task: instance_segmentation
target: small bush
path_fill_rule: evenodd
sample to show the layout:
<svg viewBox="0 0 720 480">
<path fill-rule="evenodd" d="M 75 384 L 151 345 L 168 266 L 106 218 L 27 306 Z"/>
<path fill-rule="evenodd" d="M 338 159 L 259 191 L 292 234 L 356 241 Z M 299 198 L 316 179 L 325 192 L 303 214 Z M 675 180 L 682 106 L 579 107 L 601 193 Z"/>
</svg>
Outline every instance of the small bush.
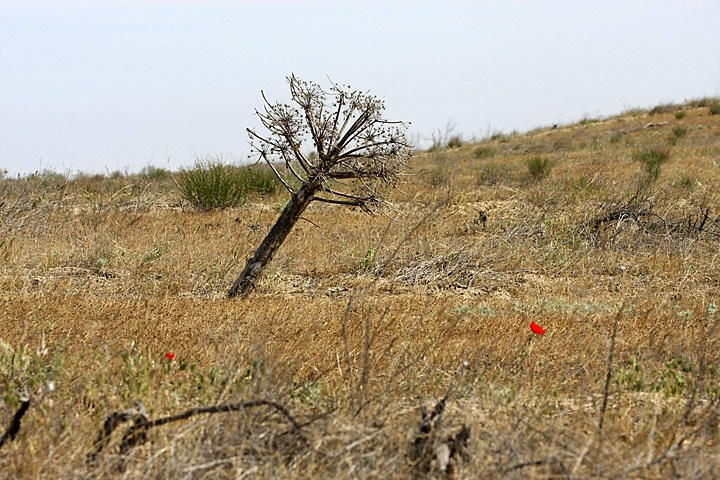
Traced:
<svg viewBox="0 0 720 480">
<path fill-rule="evenodd" d="M 677 126 L 672 129 L 672 132 L 675 137 L 680 138 L 684 137 L 687 133 L 687 127 Z"/>
<path fill-rule="evenodd" d="M 474 158 L 479 159 L 483 159 L 491 157 L 494 153 L 492 149 L 490 147 L 486 146 L 478 146 L 473 150 L 473 154 Z"/>
<path fill-rule="evenodd" d="M 279 192 L 282 186 L 276 175 L 268 168 L 256 166 L 255 167 L 241 168 L 239 172 L 239 176 L 244 192 L 248 194 L 254 193 L 264 195 L 273 195 Z"/>
<path fill-rule="evenodd" d="M 535 156 L 526 160 L 526 165 L 529 173 L 532 178 L 536 180 L 540 180 L 549 176 L 552 170 L 554 163 L 552 159 L 548 157 L 540 156 Z"/>
<path fill-rule="evenodd" d="M 715 115 L 720 114 L 720 103 L 712 103 L 709 108 L 709 112 L 711 115 Z"/>
<path fill-rule="evenodd" d="M 689 102 L 689 106 L 696 108 L 701 108 L 710 106 L 714 103 L 718 103 L 718 99 L 713 97 L 702 97 L 704 98 L 695 99 Z"/>
<path fill-rule="evenodd" d="M 281 190 L 282 186 L 279 180 L 271 169 L 263 166 L 241 167 L 230 165 L 224 165 L 221 158 L 213 158 L 205 160 L 197 160 L 192 169 L 181 168 L 179 174 L 180 180 L 178 184 L 182 197 L 189 202 L 198 210 L 205 211 L 242 205 L 247 200 L 247 196 L 252 194 L 269 195 L 277 194 Z"/>
<path fill-rule="evenodd" d="M 491 135 L 490 140 L 494 141 L 498 141 L 500 143 L 507 143 L 509 140 L 508 135 L 505 134 L 501 132 L 496 132 Z"/>
<path fill-rule="evenodd" d="M 679 120 L 680 120 L 686 117 L 686 113 L 684 111 L 680 111 L 675 113 L 675 118 Z"/>
<path fill-rule="evenodd" d="M 662 147 L 651 147 L 641 150 L 636 150 L 631 153 L 633 161 L 640 162 L 647 174 L 650 181 L 656 181 L 659 177 L 661 168 L 664 163 L 666 163 L 670 156 L 670 149 Z"/>
<path fill-rule="evenodd" d="M 665 104 L 661 104 L 656 106 L 649 111 L 649 115 L 653 115 L 667 113 L 672 112 L 678 110 L 681 106 L 671 103 L 667 103 Z"/>
<path fill-rule="evenodd" d="M 241 172 L 238 167 L 224 165 L 221 159 L 216 157 L 203 160 L 197 159 L 192 168 L 180 168 L 178 185 L 182 198 L 188 201 L 196 209 L 202 211 L 209 211 L 215 209 L 222 209 L 243 204 L 247 198 Z"/>
<path fill-rule="evenodd" d="M 64 175 L 53 170 L 44 169 L 41 173 L 32 175 L 31 176 L 36 176 L 39 178 L 41 186 L 48 188 L 57 188 L 63 185 L 68 183 L 68 178 Z M 82 174 L 78 174 L 75 178 L 83 176 Z"/>
<path fill-rule="evenodd" d="M 579 120 L 578 124 L 582 126 L 584 126 L 599 122 L 601 120 L 598 118 L 594 118 L 586 116 Z"/>
<path fill-rule="evenodd" d="M 144 179 L 148 181 L 161 182 L 168 180 L 172 176 L 168 170 L 149 165 L 140 170 L 140 176 Z"/>
<path fill-rule="evenodd" d="M 612 144 L 616 144 L 620 142 L 622 139 L 624 135 L 623 132 L 616 132 L 610 137 L 610 141 Z"/>
<path fill-rule="evenodd" d="M 459 135 L 453 135 L 448 139 L 447 143 L 447 147 L 450 148 L 458 148 L 462 147 L 464 143 L 461 136 Z"/>
</svg>

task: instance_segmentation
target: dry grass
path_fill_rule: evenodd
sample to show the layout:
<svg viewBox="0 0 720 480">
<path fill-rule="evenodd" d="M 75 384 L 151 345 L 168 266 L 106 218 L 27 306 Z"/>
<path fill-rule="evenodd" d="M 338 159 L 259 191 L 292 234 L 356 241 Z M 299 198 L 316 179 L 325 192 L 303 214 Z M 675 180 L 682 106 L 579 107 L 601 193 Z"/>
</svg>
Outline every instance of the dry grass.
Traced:
<svg viewBox="0 0 720 480">
<path fill-rule="evenodd" d="M 417 156 L 406 196 L 396 199 L 407 216 L 401 223 L 324 205 L 312 205 L 249 298 L 229 301 L 224 295 L 247 258 L 273 225 L 282 196 L 253 199 L 243 207 L 208 213 L 185 212 L 172 188 L 133 178 L 87 178 L 54 184 L 36 179 L 2 181 L 0 193 L 0 275 L 2 306 L 0 365 L 0 423 L 7 427 L 23 396 L 32 399 L 17 436 L 0 448 L 0 476 L 10 478 L 438 478 L 715 478 L 720 477 L 718 420 L 719 396 L 720 126 L 706 106 L 686 105 L 652 115 L 636 111 L 618 117 L 511 136 Z M 123 424 L 91 462 L 106 415 L 130 408 L 137 399 L 151 420 L 201 406 L 260 400 L 281 404 L 301 426 L 297 429 L 281 412 L 266 405 L 195 417 L 149 429 L 145 443 L 122 450 Z M 631 155 L 634 150 L 662 145 L 677 126 L 688 129 L 654 183 L 639 183 L 640 168 Z M 525 160 L 542 154 L 555 164 L 548 178 L 537 182 L 528 172 Z M 421 404 L 429 410 L 449 391 L 446 408 L 421 436 Z M 441 452 L 465 425 L 470 431 L 441 473 Z M 548 330 L 542 337 L 529 331 L 531 319 Z"/>
</svg>

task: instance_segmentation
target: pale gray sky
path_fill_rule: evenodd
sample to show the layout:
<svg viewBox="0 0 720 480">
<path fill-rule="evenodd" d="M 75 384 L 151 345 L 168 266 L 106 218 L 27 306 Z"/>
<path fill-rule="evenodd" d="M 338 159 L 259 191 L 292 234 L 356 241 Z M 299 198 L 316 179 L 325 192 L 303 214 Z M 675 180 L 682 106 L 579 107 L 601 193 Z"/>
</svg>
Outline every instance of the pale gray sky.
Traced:
<svg viewBox="0 0 720 480">
<path fill-rule="evenodd" d="M 170 169 L 193 163 L 194 155 L 223 154 L 238 162 L 249 153 L 245 128 L 258 126 L 252 112 L 262 105 L 261 88 L 271 101 L 290 99 L 285 77 L 293 72 L 301 78 L 328 85 L 328 79 L 371 92 L 385 99 L 388 119 L 413 122 L 409 133 L 427 138 L 450 123 L 467 138 L 495 131 L 527 130 L 539 126 L 576 121 L 586 116 L 607 116 L 631 108 L 720 94 L 720 3 L 716 0 L 501 0 L 495 1 L 193 0 L 0 0 L 0 168 L 25 174 L 47 168 L 63 173 L 138 170 L 149 164 Z"/>
</svg>

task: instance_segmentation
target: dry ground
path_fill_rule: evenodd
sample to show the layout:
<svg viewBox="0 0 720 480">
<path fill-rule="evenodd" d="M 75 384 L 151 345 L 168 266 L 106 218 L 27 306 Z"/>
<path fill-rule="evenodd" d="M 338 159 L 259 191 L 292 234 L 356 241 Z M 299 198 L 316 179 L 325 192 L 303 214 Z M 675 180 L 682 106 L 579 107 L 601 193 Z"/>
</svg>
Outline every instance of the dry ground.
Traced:
<svg viewBox="0 0 720 480">
<path fill-rule="evenodd" d="M 253 294 L 239 301 L 224 296 L 246 260 L 275 221 L 284 197 L 256 198 L 243 207 L 201 214 L 184 209 L 171 184 L 149 183 L 136 177 L 86 178 L 54 183 L 51 175 L 2 182 L 0 242 L 0 392 L 0 432 L 7 428 L 22 399 L 32 400 L 17 435 L 0 448 L 0 478 L 720 478 L 719 410 L 720 117 L 709 114 L 707 105 L 687 104 L 547 129 L 418 154 L 403 195 L 393 197 L 407 216 L 395 222 L 325 205 L 313 205 L 280 250 Z M 148 430 L 146 441 L 123 448 L 122 437 L 130 423 L 120 425 L 105 444 L 98 441 L 105 417 L 142 402 L 151 421 L 193 407 L 256 401 L 275 403 L 245 406 L 238 411 L 203 414 Z M 658 180 L 640 186 L 641 169 L 631 152 L 674 143 Z M 555 164 L 547 179 L 532 179 L 525 162 L 539 155 Z M 430 410 L 449 392 L 445 410 L 421 433 L 421 405 Z M 547 329 L 543 336 L 530 332 L 531 320 Z M 444 469 L 443 452 L 453 454 Z"/>
</svg>

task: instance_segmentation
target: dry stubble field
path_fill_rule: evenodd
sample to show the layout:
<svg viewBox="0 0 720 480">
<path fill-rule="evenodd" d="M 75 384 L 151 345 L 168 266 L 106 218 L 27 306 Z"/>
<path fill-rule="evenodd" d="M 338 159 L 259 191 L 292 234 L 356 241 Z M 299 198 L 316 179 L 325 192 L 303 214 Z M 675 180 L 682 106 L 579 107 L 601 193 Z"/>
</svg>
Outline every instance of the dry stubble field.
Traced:
<svg viewBox="0 0 720 480">
<path fill-rule="evenodd" d="M 49 174 L 18 180 L 2 179 L 0 246 L 1 317 L 0 326 L 0 434 L 6 430 L 24 398 L 31 399 L 18 432 L 0 448 L 0 477 L 15 478 L 720 478 L 719 411 L 720 117 L 698 102 L 539 130 L 523 135 L 497 135 L 483 142 L 417 153 L 403 195 L 392 196 L 406 216 L 398 222 L 324 204 L 311 205 L 249 298 L 228 300 L 224 295 L 277 217 L 285 196 L 253 198 L 243 207 L 200 214 L 184 207 L 171 181 L 151 182 L 138 176 L 58 178 Z M 229 411 L 203 412 L 126 435 L 134 417 L 102 435 L 107 416 L 132 408 L 140 400 L 150 422 L 202 406 L 225 405 Z M 670 157 L 653 182 L 632 155 L 656 146 L 669 149 Z M 552 171 L 533 179 L 527 166 L 540 157 L 552 162 Z M 543 336 L 530 332 L 531 320 L 547 329 Z"/>
</svg>

